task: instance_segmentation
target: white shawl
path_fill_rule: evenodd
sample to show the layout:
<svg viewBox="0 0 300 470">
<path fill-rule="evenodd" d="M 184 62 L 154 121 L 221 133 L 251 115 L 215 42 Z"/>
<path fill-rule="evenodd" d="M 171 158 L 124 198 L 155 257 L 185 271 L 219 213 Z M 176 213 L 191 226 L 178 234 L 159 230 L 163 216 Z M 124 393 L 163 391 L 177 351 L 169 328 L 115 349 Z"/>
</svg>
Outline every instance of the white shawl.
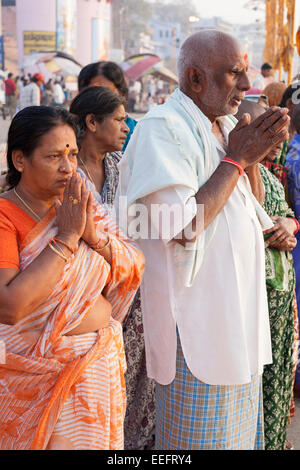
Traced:
<svg viewBox="0 0 300 470">
<path fill-rule="evenodd" d="M 173 153 L 166 152 L 162 161 L 153 154 L 150 168 L 148 160 L 141 157 L 137 158 L 131 150 L 130 143 L 125 155 L 119 164 L 120 174 L 118 196 L 127 196 L 127 210 L 140 199 L 163 188 L 179 185 L 183 185 L 193 189 L 194 195 L 208 181 L 220 163 L 220 159 L 218 153 L 212 144 L 212 137 L 204 120 L 204 115 L 189 97 L 177 89 L 169 99 L 174 100 L 181 105 L 183 114 L 187 114 L 200 138 L 199 143 L 200 149 L 196 157 L 192 151 L 189 155 L 181 153 L 181 143 L 177 136 L 174 132 L 174 143 L 178 146 L 179 152 Z M 201 266 L 206 251 L 218 226 L 218 215 L 198 237 L 195 243 L 183 248 L 180 244 L 176 243 L 175 255 L 178 278 L 186 288 L 191 286 Z M 255 208 L 256 213 L 263 230 L 273 227 L 273 222 L 260 205 L 252 193 L 248 178 L 245 174 L 239 177 L 237 185 L 242 193 L 249 192 Z M 220 119 L 224 127 L 230 132 L 235 126 L 237 121 L 232 117 L 225 116 Z M 148 116 L 154 115 L 160 117 L 160 106 L 152 109 Z M 173 128 L 177 118 L 173 113 L 170 117 L 168 114 L 163 118 L 172 120 Z M 178 121 L 178 126 L 182 126 L 182 120 Z M 226 204 L 222 210 L 226 211 Z"/>
</svg>

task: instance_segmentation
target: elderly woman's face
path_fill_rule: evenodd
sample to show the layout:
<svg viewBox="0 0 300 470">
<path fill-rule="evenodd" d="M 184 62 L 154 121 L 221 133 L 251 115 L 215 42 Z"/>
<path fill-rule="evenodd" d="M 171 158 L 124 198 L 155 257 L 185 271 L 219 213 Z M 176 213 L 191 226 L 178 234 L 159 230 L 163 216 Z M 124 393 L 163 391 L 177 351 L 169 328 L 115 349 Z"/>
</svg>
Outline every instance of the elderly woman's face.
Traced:
<svg viewBox="0 0 300 470">
<path fill-rule="evenodd" d="M 30 157 L 23 160 L 22 182 L 26 184 L 35 195 L 44 198 L 57 196 L 61 197 L 67 182 L 77 167 L 77 157 L 78 151 L 75 134 L 72 128 L 67 125 L 58 125 L 45 134 L 40 140 L 39 144 Z"/>
<path fill-rule="evenodd" d="M 276 158 L 280 153 L 282 151 L 283 143 L 281 143 L 276 146 L 266 155 L 265 159 L 272 162 L 272 160 L 273 162 Z"/>
<path fill-rule="evenodd" d="M 124 144 L 129 130 L 125 122 L 126 118 L 126 114 L 124 106 L 120 105 L 115 111 L 112 115 L 104 119 L 103 123 L 96 123 L 96 127 L 95 138 L 96 138 L 100 148 L 105 152 L 119 151 L 122 150 Z"/>
<path fill-rule="evenodd" d="M 250 89 L 250 83 L 247 74 L 248 63 L 247 57 L 239 47 L 238 44 L 231 44 L 231 47 L 226 47 L 221 51 L 217 51 L 216 56 L 211 59 L 211 65 L 206 72 L 206 86 L 203 95 L 201 99 L 203 103 L 208 109 L 209 114 L 216 117 L 231 114 L 236 114 L 246 91 Z"/>
<path fill-rule="evenodd" d="M 98 86 L 105 87 L 109 89 L 117 94 L 120 94 L 118 89 L 115 86 L 113 82 L 108 79 L 103 75 L 98 75 L 94 77 L 90 80 L 89 87 L 94 86 Z"/>
</svg>

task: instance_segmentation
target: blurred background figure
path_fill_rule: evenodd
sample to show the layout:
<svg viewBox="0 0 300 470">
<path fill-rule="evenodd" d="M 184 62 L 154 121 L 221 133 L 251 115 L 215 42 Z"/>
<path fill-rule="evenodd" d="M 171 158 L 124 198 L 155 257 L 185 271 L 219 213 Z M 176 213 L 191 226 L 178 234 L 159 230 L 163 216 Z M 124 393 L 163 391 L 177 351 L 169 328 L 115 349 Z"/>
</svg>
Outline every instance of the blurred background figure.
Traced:
<svg viewBox="0 0 300 470">
<path fill-rule="evenodd" d="M 63 106 L 63 105 L 65 101 L 65 94 L 61 85 L 61 80 L 57 77 L 55 80 L 53 94 L 53 105 L 56 106 Z"/>
<path fill-rule="evenodd" d="M 272 81 L 273 77 L 273 71 L 272 66 L 268 63 L 264 63 L 261 67 L 261 72 L 253 81 L 252 86 L 253 88 L 257 88 L 262 90 Z"/>
<path fill-rule="evenodd" d="M 29 106 L 40 106 L 41 102 L 42 95 L 41 88 L 43 84 L 45 84 L 44 76 L 40 73 L 36 73 L 32 78 L 30 83 L 23 88 L 20 93 L 19 106 L 19 111 Z"/>
<path fill-rule="evenodd" d="M 136 106 L 138 106 L 140 101 L 140 97 L 141 91 L 142 86 L 140 81 L 131 81 L 130 83 L 129 90 L 128 109 L 128 111 L 134 113 L 136 110 Z"/>
<path fill-rule="evenodd" d="M 16 109 L 16 100 L 15 102 L 16 96 L 16 88 L 17 88 L 14 80 L 13 79 L 13 75 L 12 73 L 8 73 L 8 77 L 5 81 L 5 87 L 6 107 L 7 107 L 10 118 L 12 119 Z"/>
<path fill-rule="evenodd" d="M 43 88 L 42 95 L 42 99 L 41 104 L 47 106 L 51 106 L 53 102 L 53 97 L 54 89 L 53 80 L 51 79 L 50 78 Z"/>
</svg>

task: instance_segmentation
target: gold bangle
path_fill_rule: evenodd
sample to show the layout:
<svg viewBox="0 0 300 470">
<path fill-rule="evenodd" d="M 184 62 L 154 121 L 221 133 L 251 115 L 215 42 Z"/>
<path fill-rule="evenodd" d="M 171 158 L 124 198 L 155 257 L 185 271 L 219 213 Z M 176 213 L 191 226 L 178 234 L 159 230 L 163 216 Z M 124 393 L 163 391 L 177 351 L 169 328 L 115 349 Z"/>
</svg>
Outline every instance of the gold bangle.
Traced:
<svg viewBox="0 0 300 470">
<path fill-rule="evenodd" d="M 98 247 L 99 244 L 101 240 L 101 237 L 99 240 L 96 245 L 91 245 L 91 248 L 95 250 L 93 251 L 99 252 L 106 248 L 110 245 L 111 241 L 109 236 L 108 235 L 108 239 L 107 241 L 103 247 Z"/>
<path fill-rule="evenodd" d="M 61 252 L 56 249 L 56 248 L 52 246 L 51 241 L 48 244 L 48 245 L 52 250 L 53 251 L 59 256 L 67 263 L 68 262 L 68 258 Z"/>
<path fill-rule="evenodd" d="M 65 253 L 59 244 L 57 243 L 56 242 L 54 237 L 52 240 L 50 240 L 51 245 L 54 246 L 52 245 L 54 242 L 56 246 L 59 251 L 64 257 L 65 259 L 66 255 Z M 56 247 L 52 247 L 54 248 Z"/>
<path fill-rule="evenodd" d="M 60 253 L 65 257 L 66 257 L 66 255 L 62 248 L 56 243 L 55 244 Z M 53 243 L 53 239 L 52 242 L 50 243 Z"/>
<path fill-rule="evenodd" d="M 57 244 L 59 243 L 66 247 L 73 255 L 75 252 L 75 251 L 72 247 L 62 240 L 59 239 L 55 237 L 52 240 Z"/>
</svg>

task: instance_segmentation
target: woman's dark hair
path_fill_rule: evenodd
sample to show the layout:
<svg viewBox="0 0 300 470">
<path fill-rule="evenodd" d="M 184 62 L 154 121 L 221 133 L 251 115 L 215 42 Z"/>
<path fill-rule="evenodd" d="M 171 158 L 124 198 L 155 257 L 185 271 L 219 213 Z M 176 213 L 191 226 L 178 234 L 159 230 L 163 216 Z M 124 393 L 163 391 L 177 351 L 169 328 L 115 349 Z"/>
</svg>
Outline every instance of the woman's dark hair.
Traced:
<svg viewBox="0 0 300 470">
<path fill-rule="evenodd" d="M 122 96 L 127 100 L 128 96 L 128 87 L 126 82 L 124 76 L 123 72 L 120 66 L 113 62 L 107 61 L 103 61 L 86 65 L 81 71 L 78 77 L 78 86 L 79 92 L 90 85 L 91 80 L 95 77 L 99 75 L 103 75 L 107 79 L 111 81 Z"/>
<path fill-rule="evenodd" d="M 76 116 L 79 129 L 78 137 L 79 143 L 87 128 L 86 125 L 86 116 L 92 113 L 100 124 L 104 119 L 112 115 L 120 105 L 125 105 L 125 99 L 121 96 L 117 94 L 105 87 L 97 86 L 93 86 L 85 89 L 75 97 L 70 106 L 70 112 Z"/>
<path fill-rule="evenodd" d="M 292 118 L 291 120 L 293 125 L 295 129 L 297 134 L 299 134 L 300 132 L 300 103 L 296 105 L 293 112 Z"/>
<path fill-rule="evenodd" d="M 76 134 L 77 127 L 73 117 L 64 109 L 60 107 L 34 106 L 30 106 L 17 113 L 11 122 L 8 133 L 7 148 L 7 165 L 8 167 L 7 182 L 10 188 L 15 187 L 19 182 L 21 178 L 21 174 L 14 166 L 12 158 L 12 154 L 14 150 L 21 150 L 26 158 L 30 158 L 32 154 L 39 144 L 41 138 L 54 127 L 65 124 L 70 126 Z"/>
<path fill-rule="evenodd" d="M 282 97 L 281 103 L 278 105 L 281 107 L 286 107 L 287 101 L 291 98 L 293 102 L 295 101 L 294 105 L 295 104 L 297 104 L 298 99 L 299 101 L 300 89 L 300 81 L 293 83 L 287 87 Z M 295 98 L 295 100 L 293 100 L 294 96 Z"/>
</svg>

